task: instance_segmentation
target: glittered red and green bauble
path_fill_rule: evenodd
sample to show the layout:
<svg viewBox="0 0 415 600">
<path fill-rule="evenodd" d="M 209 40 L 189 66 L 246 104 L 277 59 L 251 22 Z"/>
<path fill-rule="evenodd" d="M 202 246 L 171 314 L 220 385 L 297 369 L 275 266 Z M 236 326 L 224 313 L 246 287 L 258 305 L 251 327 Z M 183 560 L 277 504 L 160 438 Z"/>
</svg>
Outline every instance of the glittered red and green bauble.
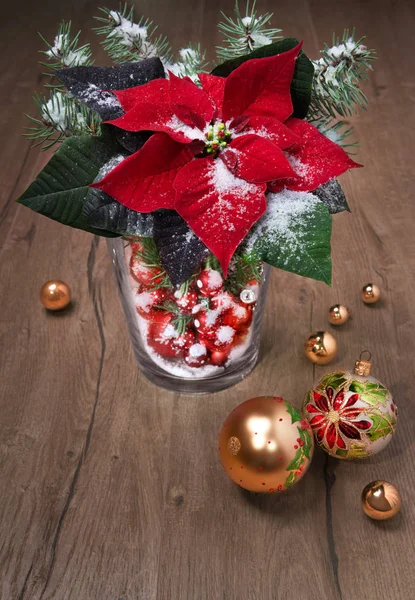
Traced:
<svg viewBox="0 0 415 600">
<path fill-rule="evenodd" d="M 356 361 L 354 372 L 346 371 L 338 371 L 326 374 L 307 394 L 303 406 L 303 414 L 310 423 L 317 444 L 330 455 L 342 459 L 367 458 L 383 450 L 390 442 L 396 429 L 398 410 L 389 390 L 370 374 L 371 361 L 361 360 Z"/>
</svg>

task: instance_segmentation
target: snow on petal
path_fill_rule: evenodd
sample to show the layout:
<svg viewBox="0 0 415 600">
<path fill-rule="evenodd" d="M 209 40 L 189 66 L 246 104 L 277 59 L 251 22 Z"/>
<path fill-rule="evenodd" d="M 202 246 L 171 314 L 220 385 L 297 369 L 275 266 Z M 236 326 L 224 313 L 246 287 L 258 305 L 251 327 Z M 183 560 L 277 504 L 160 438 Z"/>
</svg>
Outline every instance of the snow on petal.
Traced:
<svg viewBox="0 0 415 600">
<path fill-rule="evenodd" d="M 173 182 L 180 169 L 193 158 L 192 152 L 185 146 L 173 140 L 167 134 L 159 133 L 152 136 L 140 150 L 123 161 L 101 180 L 90 186 L 100 189 L 125 206 L 139 212 L 150 212 L 163 208 L 173 208 L 175 192 L 173 188 Z"/>
<path fill-rule="evenodd" d="M 253 183 L 263 183 L 274 180 L 295 176 L 294 172 L 282 150 L 272 142 L 255 134 L 249 134 L 235 138 L 227 149 L 220 154 L 220 157 L 234 175 Z"/>
<path fill-rule="evenodd" d="M 245 135 L 249 133 L 253 133 L 269 140 L 276 144 L 280 149 L 285 150 L 301 143 L 301 138 L 293 132 L 281 122 L 271 117 L 254 116 L 250 116 L 247 124 L 244 130 L 237 133 L 234 137 Z"/>
<path fill-rule="evenodd" d="M 220 261 L 225 277 L 231 257 L 252 226 L 266 210 L 265 194 L 266 184 L 257 185 L 234 176 L 227 168 L 223 161 L 210 158 L 202 158 L 193 161 L 181 169 L 174 182 L 174 187 L 177 193 L 176 197 L 175 208 L 186 221 L 194 232 Z"/>
<path fill-rule="evenodd" d="M 296 173 L 295 177 L 273 183 L 269 186 L 272 191 L 278 191 L 284 186 L 296 191 L 313 191 L 319 186 L 326 183 L 331 179 L 340 175 L 349 169 L 362 166 L 353 161 L 341 147 L 319 132 L 317 128 L 305 121 L 291 117 L 286 123 L 287 127 L 295 134 L 301 137 L 301 144 L 294 153 L 286 152 L 287 158 Z"/>
<path fill-rule="evenodd" d="M 301 49 L 302 43 L 286 52 L 270 57 L 248 60 L 233 71 L 226 79 L 223 109 L 223 116 L 225 120 L 244 114 L 267 116 L 283 121 L 290 117 L 293 111 L 290 88 L 294 72 L 296 59 Z"/>
</svg>

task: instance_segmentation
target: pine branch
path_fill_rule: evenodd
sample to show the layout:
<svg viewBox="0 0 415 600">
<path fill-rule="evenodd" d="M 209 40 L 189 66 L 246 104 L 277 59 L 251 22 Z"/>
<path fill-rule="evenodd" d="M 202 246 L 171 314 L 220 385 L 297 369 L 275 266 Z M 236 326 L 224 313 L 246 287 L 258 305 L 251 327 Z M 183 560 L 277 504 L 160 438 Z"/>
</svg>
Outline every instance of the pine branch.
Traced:
<svg viewBox="0 0 415 600">
<path fill-rule="evenodd" d="M 349 140 L 354 134 L 354 130 L 352 126 L 350 126 L 348 122 L 343 120 L 335 121 L 329 118 L 318 121 L 314 121 L 313 125 L 317 127 L 319 131 L 332 141 L 340 145 L 347 153 L 352 155 L 356 153 L 352 150 L 358 149 L 359 145 L 358 141 L 351 142 Z"/>
<path fill-rule="evenodd" d="M 33 127 L 26 127 L 25 138 L 36 142 L 33 146 L 42 146 L 42 150 L 46 150 L 63 141 L 66 137 L 85 134 L 94 135 L 99 135 L 101 121 L 98 115 L 90 110 L 85 106 L 79 103 L 75 99 L 60 91 L 55 91 L 50 96 L 48 101 L 44 95 L 35 94 L 34 101 L 39 117 L 33 117 L 29 115 L 25 115 L 32 123 Z"/>
<path fill-rule="evenodd" d="M 253 1 L 251 9 L 247 0 L 245 12 L 245 16 L 242 16 L 239 7 L 238 0 L 236 0 L 234 18 L 229 17 L 222 12 L 223 21 L 218 24 L 218 28 L 224 37 L 224 46 L 217 47 L 217 52 L 218 60 L 221 62 L 249 53 L 262 46 L 270 44 L 274 41 L 281 38 L 279 34 L 282 30 L 280 29 L 266 27 L 273 15 L 269 13 L 257 16 L 256 8 L 256 0 Z"/>
<path fill-rule="evenodd" d="M 356 112 L 358 107 L 365 109 L 368 101 L 360 86 L 361 82 L 368 78 L 368 73 L 372 68 L 371 64 L 376 58 L 374 51 L 363 45 L 364 37 L 355 40 L 354 29 L 350 35 L 349 30 L 345 30 L 341 40 L 333 34 L 333 44 L 330 48 L 326 43 L 320 59 L 314 61 L 315 72 L 314 76 L 312 100 L 307 120 L 317 121 L 340 116 L 349 116 Z"/>
<path fill-rule="evenodd" d="M 103 16 L 95 17 L 102 25 L 94 30 L 99 35 L 104 35 L 105 39 L 101 43 L 111 59 L 118 64 L 126 62 L 135 62 L 156 56 L 160 57 L 165 62 L 171 62 L 171 49 L 166 37 L 161 35 L 156 37 L 157 26 L 150 20 L 143 17 L 136 23 L 134 23 L 134 8 L 125 4 L 116 11 L 105 8 L 99 8 Z"/>
<path fill-rule="evenodd" d="M 40 51 L 47 57 L 48 62 L 41 62 L 41 64 L 50 70 L 47 74 L 53 76 L 57 70 L 67 67 L 82 66 L 91 66 L 93 63 L 91 49 L 89 43 L 78 46 L 80 31 L 71 40 L 71 22 L 62 21 L 60 25 L 52 46 L 39 32 L 39 35 L 49 49 Z M 62 87 L 60 85 L 52 87 Z"/>
<path fill-rule="evenodd" d="M 179 60 L 173 64 L 167 64 L 165 67 L 179 77 L 183 77 L 188 76 L 197 83 L 199 82 L 197 77 L 198 73 L 206 72 L 207 63 L 206 58 L 206 51 L 202 52 L 199 44 L 195 45 L 189 44 L 188 47 L 184 48 L 179 51 Z"/>
</svg>

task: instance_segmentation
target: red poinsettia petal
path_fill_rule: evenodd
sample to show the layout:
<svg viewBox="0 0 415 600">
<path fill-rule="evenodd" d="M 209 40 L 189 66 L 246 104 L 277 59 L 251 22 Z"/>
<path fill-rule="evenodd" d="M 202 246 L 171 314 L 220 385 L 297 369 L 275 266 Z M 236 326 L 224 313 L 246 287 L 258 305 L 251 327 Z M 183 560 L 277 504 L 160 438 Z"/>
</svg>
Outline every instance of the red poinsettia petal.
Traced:
<svg viewBox="0 0 415 600">
<path fill-rule="evenodd" d="M 291 117 L 285 124 L 292 132 L 302 138 L 301 147 L 294 152 L 287 153 L 287 157 L 296 173 L 296 177 L 288 179 L 284 182 L 279 181 L 271 186 L 272 191 L 281 191 L 281 184 L 295 191 L 311 191 L 330 180 L 340 175 L 349 169 L 363 166 L 352 160 L 340 146 L 319 132 L 317 128 L 305 121 Z"/>
<path fill-rule="evenodd" d="M 341 417 L 345 419 L 353 419 L 358 418 L 364 409 L 362 408 L 350 408 L 348 409 L 343 409 L 341 412 Z"/>
<path fill-rule="evenodd" d="M 117 97 L 125 113 L 130 111 L 138 104 L 149 103 L 158 105 L 162 104 L 167 106 L 169 102 L 169 81 L 165 79 L 159 79 L 150 81 L 146 84 L 123 90 L 118 90 L 113 92 Z"/>
<path fill-rule="evenodd" d="M 118 118 L 106 122 L 127 131 L 152 131 L 168 133 L 174 140 L 187 144 L 193 140 L 204 140 L 204 132 L 195 125 L 191 126 L 181 120 L 172 110 L 170 103 L 170 81 L 161 79 L 152 81 L 147 84 L 128 90 L 119 91 L 115 92 L 127 113 Z"/>
<path fill-rule="evenodd" d="M 306 405 L 306 411 L 310 413 L 319 413 L 321 412 L 317 407 L 310 403 Z"/>
<path fill-rule="evenodd" d="M 370 429 L 372 426 L 372 422 L 363 419 L 358 421 L 353 421 L 353 425 L 359 429 L 366 430 Z"/>
<path fill-rule="evenodd" d="M 346 445 L 343 439 L 340 434 L 340 432 L 338 432 L 336 443 L 339 448 L 344 449 L 346 448 Z"/>
<path fill-rule="evenodd" d="M 254 116 L 250 116 L 243 134 L 250 133 L 254 133 L 271 141 L 283 150 L 301 144 L 301 138 L 293 132 L 281 122 L 275 119 L 270 117 Z"/>
<path fill-rule="evenodd" d="M 339 424 L 339 428 L 342 433 L 348 438 L 353 439 L 361 439 L 361 436 L 359 431 L 348 423 L 340 419 Z"/>
<path fill-rule="evenodd" d="M 282 150 L 272 142 L 266 139 L 253 134 L 239 136 L 232 140 L 229 146 L 225 151 L 221 152 L 220 157 L 234 175 L 247 181 L 255 183 L 263 183 L 277 179 L 288 177 L 293 173 L 292 169 Z"/>
<path fill-rule="evenodd" d="M 235 177 L 220 159 L 202 158 L 194 161 L 182 169 L 175 180 L 174 185 L 177 193 L 176 198 L 175 209 L 187 222 L 194 232 L 205 244 L 218 259 L 226 276 L 229 262 L 235 250 L 253 225 L 265 211 L 266 207 L 265 196 L 266 185 L 256 185 Z"/>
<path fill-rule="evenodd" d="M 322 423 L 326 421 L 325 416 L 321 414 L 313 417 L 310 421 L 310 423 L 311 427 L 315 428 L 321 426 Z"/>
<path fill-rule="evenodd" d="M 329 403 L 332 408 L 332 403 L 334 392 L 334 391 L 332 387 L 328 387 L 326 391 Z"/>
<path fill-rule="evenodd" d="M 293 112 L 290 87 L 293 76 L 296 59 L 301 49 L 302 43 L 285 53 L 270 57 L 258 59 L 252 59 L 245 62 L 236 69 L 227 77 L 226 81 L 223 108 L 223 118 L 227 120 L 242 114 L 270 116 L 284 122 Z"/>
<path fill-rule="evenodd" d="M 352 394 L 347 400 L 344 406 L 344 410 L 345 409 L 349 407 L 354 406 L 359 399 L 359 395 L 357 394 Z"/>
<path fill-rule="evenodd" d="M 330 449 L 332 449 L 336 441 L 337 437 L 337 430 L 335 424 L 331 423 L 330 423 L 327 429 L 326 434 L 326 440 L 328 445 Z"/>
<path fill-rule="evenodd" d="M 201 89 L 189 78 L 180 78 L 169 71 L 170 81 L 170 106 L 173 113 L 184 123 L 190 127 L 196 127 L 203 130 L 212 119 L 214 112 L 214 108 L 212 103 L 207 94 Z"/>
<path fill-rule="evenodd" d="M 157 209 L 174 207 L 175 193 L 173 182 L 180 169 L 194 157 L 189 148 L 173 140 L 166 134 L 159 133 L 153 135 L 140 150 L 123 161 L 101 180 L 90 186 L 100 189 L 125 206 L 139 212 L 150 212 Z"/>
<path fill-rule="evenodd" d="M 315 391 L 313 391 L 314 402 L 321 411 L 325 412 L 329 412 L 329 406 L 327 398 L 319 393 Z"/>
<path fill-rule="evenodd" d="M 222 118 L 222 109 L 226 79 L 226 78 L 216 76 L 209 74 L 199 74 L 198 76 L 201 82 L 203 89 L 209 97 L 215 108 L 215 118 L 220 119 Z"/>
<path fill-rule="evenodd" d="M 327 421 L 321 428 L 316 431 L 316 435 L 318 442 L 322 442 L 324 438 L 325 433 L 327 429 Z"/>
<path fill-rule="evenodd" d="M 333 405 L 333 409 L 336 411 L 338 411 L 342 405 L 344 401 L 344 390 L 342 390 L 338 392 L 334 400 Z"/>
</svg>

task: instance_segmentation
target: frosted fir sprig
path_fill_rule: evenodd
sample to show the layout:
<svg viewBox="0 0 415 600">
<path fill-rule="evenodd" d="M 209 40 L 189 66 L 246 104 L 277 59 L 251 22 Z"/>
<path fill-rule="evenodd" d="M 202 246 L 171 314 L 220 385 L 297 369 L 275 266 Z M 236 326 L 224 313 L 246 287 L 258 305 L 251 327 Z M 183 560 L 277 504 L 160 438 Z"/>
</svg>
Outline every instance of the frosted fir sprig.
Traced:
<svg viewBox="0 0 415 600">
<path fill-rule="evenodd" d="M 189 77 L 198 84 L 198 79 L 197 77 L 198 73 L 206 72 L 207 63 L 206 58 L 206 51 L 202 52 L 199 44 L 195 45 L 189 44 L 187 48 L 182 48 L 179 52 L 179 60 L 173 64 L 166 64 L 166 68 L 177 76 L 180 77 Z"/>
<path fill-rule="evenodd" d="M 54 75 L 55 71 L 66 67 L 85 66 L 92 66 L 94 62 L 92 58 L 91 48 L 89 43 L 79 46 L 80 30 L 72 39 L 71 34 L 71 22 L 62 21 L 59 27 L 57 34 L 52 45 L 40 34 L 39 35 L 47 47 L 47 50 L 40 50 L 47 58 L 47 62 L 41 62 L 42 65 L 50 69 L 49 75 Z"/>
<path fill-rule="evenodd" d="M 117 64 L 128 62 L 135 62 L 157 56 L 165 62 L 172 62 L 171 49 L 166 37 L 162 35 L 156 36 L 157 27 L 150 19 L 142 17 L 136 24 L 134 20 L 134 9 L 126 4 L 116 11 L 105 8 L 100 8 L 102 16 L 95 17 L 102 25 L 94 30 L 97 34 L 105 36 L 102 45 L 112 60 Z"/>
<path fill-rule="evenodd" d="M 329 47 L 327 43 L 321 53 L 321 58 L 313 62 L 315 70 L 313 84 L 312 100 L 308 116 L 311 121 L 319 120 L 338 116 L 349 116 L 356 112 L 358 107 L 365 109 L 368 103 L 368 99 L 360 88 L 360 83 L 368 78 L 368 73 L 372 68 L 371 64 L 376 58 L 375 51 L 368 49 L 363 43 L 364 37 L 356 40 L 354 31 L 345 30 L 341 39 L 333 35 L 333 45 Z"/>
<path fill-rule="evenodd" d="M 223 21 L 218 24 L 219 31 L 223 34 L 224 40 L 224 45 L 217 47 L 216 52 L 219 61 L 225 61 L 242 55 L 247 54 L 260 47 L 270 44 L 276 40 L 283 38 L 279 34 L 281 33 L 281 29 L 266 27 L 269 23 L 272 17 L 272 13 L 266 13 L 262 15 L 258 15 L 256 11 L 256 0 L 249 6 L 249 0 L 247 0 L 244 17 L 239 8 L 238 0 L 236 0 L 234 12 L 234 18 L 229 17 L 222 12 Z"/>
<path fill-rule="evenodd" d="M 34 99 L 35 104 L 39 117 L 34 117 L 28 114 L 24 115 L 32 122 L 33 126 L 25 128 L 26 133 L 24 134 L 26 138 L 35 142 L 33 146 L 41 146 L 42 150 L 46 150 L 61 142 L 67 137 L 87 134 L 90 135 L 100 135 L 101 120 L 99 116 L 85 106 L 79 103 L 73 98 L 60 91 L 55 91 L 50 96 L 48 101 L 44 95 L 35 94 Z"/>
<path fill-rule="evenodd" d="M 358 149 L 359 143 L 356 141 L 350 141 L 354 134 L 354 128 L 345 120 L 333 121 L 330 117 L 319 121 L 314 121 L 313 124 L 325 136 L 342 147 L 348 154 L 355 154 L 354 150 Z"/>
</svg>

